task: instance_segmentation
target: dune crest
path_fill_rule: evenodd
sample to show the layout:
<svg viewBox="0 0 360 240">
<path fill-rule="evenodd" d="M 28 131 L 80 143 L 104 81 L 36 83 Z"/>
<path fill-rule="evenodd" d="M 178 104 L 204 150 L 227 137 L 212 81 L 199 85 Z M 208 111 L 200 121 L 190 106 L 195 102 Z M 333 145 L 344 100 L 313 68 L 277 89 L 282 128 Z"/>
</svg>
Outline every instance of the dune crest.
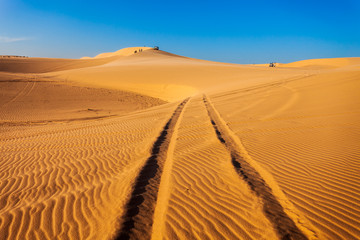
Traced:
<svg viewBox="0 0 360 240">
<path fill-rule="evenodd" d="M 154 48 L 150 47 L 130 47 L 128 48 L 124 48 L 114 52 L 102 53 L 95 56 L 94 58 L 103 58 L 117 56 L 129 56 L 135 54 L 135 52 L 139 53 L 140 51 L 144 51 L 149 50 Z"/>
<path fill-rule="evenodd" d="M 353 57 L 355 58 L 338 58 L 318 59 L 313 59 L 294 62 L 286 64 L 281 64 L 281 67 L 295 67 L 316 68 L 337 68 L 351 66 L 355 66 L 360 67 L 360 58 L 359 58 Z"/>
</svg>

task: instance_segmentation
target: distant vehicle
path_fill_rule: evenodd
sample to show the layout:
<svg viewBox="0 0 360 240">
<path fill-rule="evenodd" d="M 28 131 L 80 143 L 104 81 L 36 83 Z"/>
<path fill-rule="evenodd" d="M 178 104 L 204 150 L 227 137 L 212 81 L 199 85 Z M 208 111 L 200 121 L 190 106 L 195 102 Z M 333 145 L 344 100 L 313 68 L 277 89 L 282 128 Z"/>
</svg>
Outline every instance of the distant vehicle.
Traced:
<svg viewBox="0 0 360 240">
<path fill-rule="evenodd" d="M 154 46 L 153 50 L 154 49 L 155 50 L 159 50 L 159 47 L 158 46 Z"/>
<path fill-rule="evenodd" d="M 269 67 L 276 67 L 276 63 L 275 62 L 271 62 L 269 65 Z"/>
</svg>

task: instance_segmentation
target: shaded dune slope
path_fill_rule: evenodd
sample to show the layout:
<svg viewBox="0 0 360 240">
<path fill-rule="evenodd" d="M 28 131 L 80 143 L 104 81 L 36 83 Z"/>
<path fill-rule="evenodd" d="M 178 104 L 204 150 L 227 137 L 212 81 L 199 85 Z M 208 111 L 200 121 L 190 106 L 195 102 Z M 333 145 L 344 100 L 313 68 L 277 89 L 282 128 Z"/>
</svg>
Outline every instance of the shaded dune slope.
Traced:
<svg viewBox="0 0 360 240">
<path fill-rule="evenodd" d="M 93 59 L 61 59 L 39 58 L 18 58 L 0 59 L 0 72 L 25 73 L 43 73 L 57 71 L 90 67 L 102 65 L 106 63 L 111 62 L 119 57 L 109 57 L 111 58 Z"/>
<path fill-rule="evenodd" d="M 0 73 L 0 124 L 22 125 L 29 124 L 45 124 L 51 122 L 64 122 L 106 118 L 125 114 L 129 112 L 143 109 L 165 103 L 165 101 L 131 92 L 126 91 L 89 87 L 77 86 L 70 83 L 58 81 L 54 79 L 44 79 L 40 76 L 36 75 L 20 75 L 2 78 Z"/>
</svg>

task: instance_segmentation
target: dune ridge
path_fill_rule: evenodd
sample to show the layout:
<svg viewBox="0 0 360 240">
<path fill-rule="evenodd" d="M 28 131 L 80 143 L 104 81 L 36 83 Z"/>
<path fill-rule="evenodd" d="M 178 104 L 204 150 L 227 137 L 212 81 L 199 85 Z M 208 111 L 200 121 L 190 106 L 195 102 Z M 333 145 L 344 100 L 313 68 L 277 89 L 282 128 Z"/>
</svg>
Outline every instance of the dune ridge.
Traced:
<svg viewBox="0 0 360 240">
<path fill-rule="evenodd" d="M 296 67 L 317 68 L 336 68 L 352 66 L 353 67 L 360 67 L 360 58 L 356 57 L 352 57 L 354 58 L 339 58 L 319 59 L 312 59 L 299 61 L 286 64 L 282 64 L 279 66 L 284 67 Z"/>
<path fill-rule="evenodd" d="M 131 47 L 127 48 L 124 48 L 114 52 L 103 53 L 99 54 L 94 57 L 95 59 L 98 58 L 106 58 L 116 56 L 129 56 L 135 54 L 135 52 L 141 53 L 140 52 L 140 51 L 144 51 L 149 50 L 154 48 L 151 47 Z"/>
</svg>

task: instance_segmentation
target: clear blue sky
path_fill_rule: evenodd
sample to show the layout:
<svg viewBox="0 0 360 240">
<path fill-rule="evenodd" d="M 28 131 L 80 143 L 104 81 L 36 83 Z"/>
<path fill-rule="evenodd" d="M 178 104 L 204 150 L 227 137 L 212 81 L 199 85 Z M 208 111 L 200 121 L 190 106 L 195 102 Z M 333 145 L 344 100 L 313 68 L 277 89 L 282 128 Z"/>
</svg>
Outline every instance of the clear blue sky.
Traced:
<svg viewBox="0 0 360 240">
<path fill-rule="evenodd" d="M 163 50 L 190 57 L 217 61 L 239 63 L 288 62 L 312 58 L 345 57 L 360 57 L 360 0 L 318 0 L 279 1 L 275 0 L 219 1 L 173 0 L 161 1 L 126 0 L 113 1 L 105 0 L 0 0 L 0 54 L 11 54 L 45 57 L 79 58 L 83 56 L 93 56 L 102 52 L 115 51 L 124 47 L 137 46 L 151 46 L 158 45 Z"/>
</svg>

